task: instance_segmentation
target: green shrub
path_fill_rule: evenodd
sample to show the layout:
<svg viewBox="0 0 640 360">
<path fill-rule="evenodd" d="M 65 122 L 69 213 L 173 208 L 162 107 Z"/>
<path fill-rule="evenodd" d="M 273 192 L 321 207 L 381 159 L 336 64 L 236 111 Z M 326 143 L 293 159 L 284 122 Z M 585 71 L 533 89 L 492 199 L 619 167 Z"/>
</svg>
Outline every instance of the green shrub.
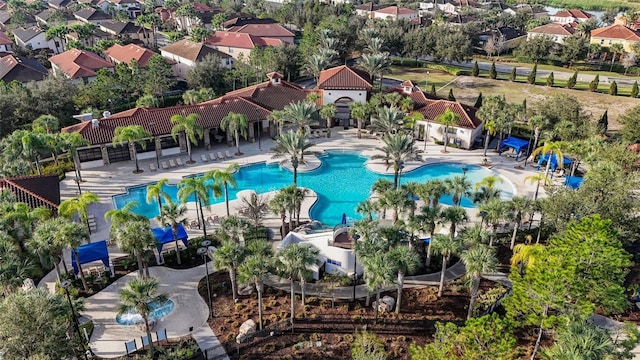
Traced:
<svg viewBox="0 0 640 360">
<path fill-rule="evenodd" d="M 65 178 L 66 173 L 74 170 L 74 166 L 72 161 L 66 160 L 59 160 L 57 165 L 53 162 L 41 167 L 41 171 L 42 175 L 57 175 L 61 180 Z M 34 170 L 33 174 L 37 174 L 37 171 Z"/>
<path fill-rule="evenodd" d="M 490 79 L 496 79 L 497 77 L 497 73 L 495 65 L 495 62 L 492 62 L 492 64 L 490 68 L 489 75 Z"/>
<path fill-rule="evenodd" d="M 243 233 L 244 240 L 248 242 L 250 241 L 257 240 L 268 240 L 268 230 L 266 227 L 262 226 L 257 227 L 251 226 L 249 226 Z"/>
<path fill-rule="evenodd" d="M 609 90 L 609 94 L 615 96 L 617 96 L 618 92 L 618 89 L 616 81 L 613 81 L 610 86 Z"/>
<path fill-rule="evenodd" d="M 555 86 L 554 85 L 554 74 L 552 71 L 547 78 L 546 82 L 546 86 L 551 87 Z"/>
<path fill-rule="evenodd" d="M 594 79 L 590 82 L 589 87 L 589 91 L 593 92 L 597 91 L 599 84 L 599 74 L 597 74 Z"/>
<path fill-rule="evenodd" d="M 631 90 L 630 96 L 633 98 L 637 98 L 638 96 L 639 91 L 638 82 L 636 81 L 635 80 Z"/>
<path fill-rule="evenodd" d="M 479 75 L 479 67 L 477 61 L 475 61 L 471 71 L 471 76 L 476 77 L 480 76 Z"/>
<path fill-rule="evenodd" d="M 535 84 L 537 73 L 537 63 L 532 69 L 529 74 L 527 78 L 527 82 L 530 84 Z"/>
<path fill-rule="evenodd" d="M 578 71 L 576 70 L 573 74 L 568 80 L 566 84 L 566 87 L 569 89 L 573 89 L 575 86 L 577 82 Z"/>
<path fill-rule="evenodd" d="M 511 82 L 515 82 L 516 80 L 517 74 L 515 65 L 512 69 L 509 79 Z"/>
</svg>

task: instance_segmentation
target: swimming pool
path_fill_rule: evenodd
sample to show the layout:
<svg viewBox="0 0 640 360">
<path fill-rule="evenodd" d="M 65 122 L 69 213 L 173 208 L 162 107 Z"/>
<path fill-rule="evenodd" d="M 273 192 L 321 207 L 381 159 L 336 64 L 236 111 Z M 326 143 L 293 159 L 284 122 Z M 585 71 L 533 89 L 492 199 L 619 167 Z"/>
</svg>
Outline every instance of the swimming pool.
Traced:
<svg viewBox="0 0 640 360">
<path fill-rule="evenodd" d="M 174 310 L 174 304 L 172 300 L 168 300 L 163 303 L 159 303 L 155 301 L 148 303 L 152 310 L 149 315 L 149 320 L 162 318 L 166 316 Z M 143 321 L 142 317 L 140 314 L 133 312 L 127 312 L 116 316 L 116 322 L 121 325 L 135 325 L 135 324 Z"/>
<path fill-rule="evenodd" d="M 350 219 L 361 219 L 360 215 L 355 212 L 356 205 L 370 196 L 370 188 L 378 178 L 386 178 L 393 182 L 393 176 L 377 174 L 366 168 L 365 163 L 368 159 L 356 153 L 342 152 L 329 152 L 320 156 L 323 165 L 310 173 L 298 173 L 298 186 L 307 187 L 318 193 L 318 200 L 310 210 L 310 217 L 330 226 L 340 223 L 343 212 Z M 229 189 L 230 200 L 236 199 L 236 193 L 241 190 L 252 189 L 259 193 L 274 191 L 292 184 L 292 173 L 276 164 L 259 163 L 243 167 L 235 175 L 238 185 L 237 189 Z M 456 163 L 438 163 L 423 166 L 415 170 L 401 174 L 400 183 L 413 182 L 424 182 L 431 179 L 444 179 L 457 175 L 463 175 L 463 168 L 467 168 L 466 177 L 474 184 L 486 177 L 496 174 L 481 166 Z M 127 188 L 129 193 L 113 196 L 114 207 L 120 210 L 128 201 L 135 201 L 139 204 L 132 211 L 150 218 L 158 215 L 157 203 L 147 204 L 146 199 L 146 185 Z M 499 185 L 505 198 L 513 196 L 513 188 L 506 180 Z M 173 200 L 177 199 L 177 185 L 166 185 L 165 190 Z M 470 199 L 462 198 L 462 207 L 475 207 Z M 452 204 L 451 196 L 445 195 L 439 201 L 444 204 Z M 224 202 L 224 197 L 211 200 L 212 204 Z"/>
</svg>

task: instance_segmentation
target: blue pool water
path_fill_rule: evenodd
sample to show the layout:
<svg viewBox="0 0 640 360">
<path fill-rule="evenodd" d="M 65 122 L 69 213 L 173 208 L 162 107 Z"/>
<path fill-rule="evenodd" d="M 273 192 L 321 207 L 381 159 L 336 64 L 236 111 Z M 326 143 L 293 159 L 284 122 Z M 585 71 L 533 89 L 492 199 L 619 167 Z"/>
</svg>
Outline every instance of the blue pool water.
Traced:
<svg viewBox="0 0 640 360">
<path fill-rule="evenodd" d="M 152 309 L 152 310 L 149 316 L 149 320 L 154 319 L 158 319 L 162 318 L 166 316 L 173 311 L 174 307 L 173 301 L 169 300 L 163 303 L 153 302 L 148 303 Z M 134 325 L 139 322 L 143 321 L 142 317 L 140 314 L 132 312 L 128 312 L 116 316 L 116 322 L 121 325 Z"/>
<path fill-rule="evenodd" d="M 340 223 L 343 212 L 351 219 L 361 219 L 360 215 L 355 212 L 356 205 L 370 196 L 370 188 L 378 178 L 386 178 L 393 182 L 393 175 L 381 175 L 368 170 L 365 165 L 367 158 L 356 153 L 330 152 L 319 157 L 323 165 L 315 171 L 298 174 L 298 186 L 307 187 L 318 193 L 318 200 L 309 213 L 312 218 L 330 226 Z M 292 173 L 276 164 L 269 165 L 260 163 L 241 168 L 235 175 L 238 185 L 237 189 L 229 188 L 230 200 L 236 199 L 236 193 L 241 190 L 252 189 L 259 193 L 274 191 L 292 184 L 293 178 Z M 481 166 L 455 163 L 438 163 L 421 167 L 415 170 L 401 174 L 401 184 L 412 181 L 421 182 L 436 178 L 443 179 L 457 175 L 463 175 L 462 167 L 468 168 L 466 176 L 473 184 L 494 173 Z M 132 210 L 139 214 L 152 218 L 158 215 L 157 203 L 147 204 L 146 199 L 146 185 L 127 188 L 129 193 L 113 196 L 114 206 L 119 209 L 130 201 L 136 201 L 139 205 Z M 165 190 L 173 200 L 177 199 L 177 185 L 166 185 Z M 500 185 L 503 192 L 503 197 L 511 197 L 513 189 L 506 181 Z M 462 207 L 475 207 L 470 199 L 462 198 Z M 446 195 L 439 201 L 444 204 L 452 204 L 451 196 Z M 211 200 L 212 204 L 224 202 L 224 196 Z"/>
</svg>

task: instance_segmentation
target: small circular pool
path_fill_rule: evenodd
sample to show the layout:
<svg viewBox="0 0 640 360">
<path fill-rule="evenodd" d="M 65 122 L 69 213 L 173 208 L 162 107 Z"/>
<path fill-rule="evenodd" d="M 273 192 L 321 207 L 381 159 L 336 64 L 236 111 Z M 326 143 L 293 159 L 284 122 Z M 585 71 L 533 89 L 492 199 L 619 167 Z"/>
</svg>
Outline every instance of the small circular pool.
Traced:
<svg viewBox="0 0 640 360">
<path fill-rule="evenodd" d="M 166 302 L 160 303 L 155 301 L 148 303 L 152 309 L 149 316 L 149 320 L 162 318 L 166 316 L 173 311 L 174 307 L 174 302 L 171 300 L 167 300 Z M 139 313 L 131 312 L 127 312 L 116 316 L 116 322 L 121 325 L 135 325 L 135 324 L 143 321 L 142 317 Z"/>
</svg>

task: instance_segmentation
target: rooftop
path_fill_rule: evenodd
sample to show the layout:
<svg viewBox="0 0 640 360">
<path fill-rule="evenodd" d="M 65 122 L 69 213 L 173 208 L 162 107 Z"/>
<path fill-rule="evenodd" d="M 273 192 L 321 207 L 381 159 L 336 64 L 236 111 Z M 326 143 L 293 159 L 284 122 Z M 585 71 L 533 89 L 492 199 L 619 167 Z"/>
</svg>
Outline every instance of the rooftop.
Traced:
<svg viewBox="0 0 640 360">
<path fill-rule="evenodd" d="M 621 25 L 614 24 L 606 27 L 602 28 L 595 29 L 591 31 L 591 37 L 610 39 L 615 39 L 635 41 L 640 41 L 640 32 L 633 30 Z"/>
<path fill-rule="evenodd" d="M 342 65 L 331 69 L 323 70 L 320 74 L 318 82 L 318 89 L 333 89 L 356 90 L 370 90 L 372 86 L 369 80 L 369 75 L 358 69 L 351 68 L 345 65 Z"/>
<path fill-rule="evenodd" d="M 213 46 L 200 42 L 194 42 L 187 39 L 183 39 L 160 48 L 160 50 L 195 62 L 203 59 L 208 55 L 214 55 L 223 59 L 226 58 L 230 58 L 230 56 L 217 50 Z"/>
<path fill-rule="evenodd" d="M 139 65 L 143 67 L 147 65 L 149 60 L 152 56 L 157 54 L 152 51 L 148 49 L 142 47 L 135 44 L 130 44 L 122 46 L 123 45 L 115 44 L 104 51 L 105 56 L 112 58 L 114 61 L 129 64 L 132 60 L 136 60 Z"/>
<path fill-rule="evenodd" d="M 102 68 L 111 68 L 115 66 L 94 53 L 84 50 L 72 49 L 49 58 L 49 61 L 56 66 L 70 78 L 79 78 L 95 76 L 96 75 L 96 71 Z"/>
<path fill-rule="evenodd" d="M 536 27 L 528 31 L 530 33 L 537 33 L 553 35 L 564 35 L 568 36 L 575 33 L 575 29 L 572 25 L 564 24 L 551 23 Z"/>
</svg>

